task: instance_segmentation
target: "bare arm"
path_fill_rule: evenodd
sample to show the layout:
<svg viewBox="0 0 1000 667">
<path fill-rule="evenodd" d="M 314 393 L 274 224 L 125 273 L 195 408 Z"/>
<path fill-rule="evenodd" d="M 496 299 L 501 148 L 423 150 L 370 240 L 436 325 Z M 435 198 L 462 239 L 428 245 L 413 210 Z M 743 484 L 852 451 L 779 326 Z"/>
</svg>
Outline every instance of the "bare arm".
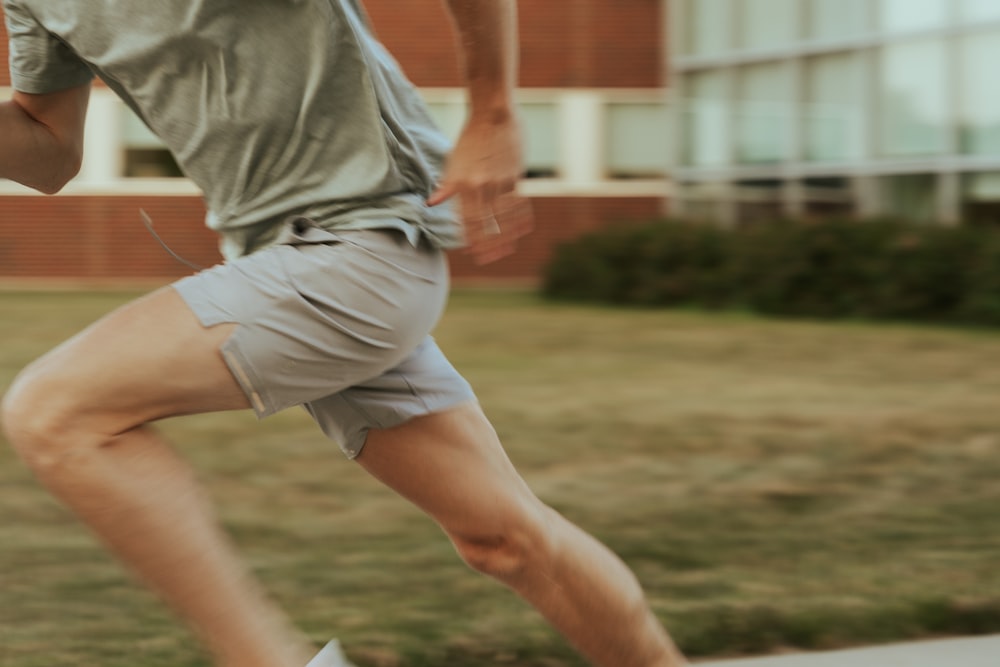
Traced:
<svg viewBox="0 0 1000 667">
<path fill-rule="evenodd" d="M 90 84 L 58 92 L 38 95 L 15 92 L 11 100 L 0 104 L 0 177 L 13 180 L 47 194 L 58 192 L 79 170 L 82 161 L 84 124 L 90 91 Z"/>
<path fill-rule="evenodd" d="M 470 116 L 452 154 L 438 190 L 430 197 L 429 204 L 434 205 L 453 197 L 459 198 L 459 209 L 465 224 L 468 247 L 481 262 L 492 261 L 512 251 L 514 241 L 530 229 L 530 214 L 525 203 L 516 196 L 515 189 L 522 172 L 521 135 L 515 111 L 514 95 L 518 66 L 517 0 L 445 0 L 458 31 L 464 71 L 469 93 Z"/>
<path fill-rule="evenodd" d="M 513 94 L 516 84 L 518 61 L 517 6 L 515 0 L 447 0 L 447 5 L 459 32 L 465 77 L 468 85 L 473 117 L 484 117 L 503 120 L 513 114 Z"/>
</svg>

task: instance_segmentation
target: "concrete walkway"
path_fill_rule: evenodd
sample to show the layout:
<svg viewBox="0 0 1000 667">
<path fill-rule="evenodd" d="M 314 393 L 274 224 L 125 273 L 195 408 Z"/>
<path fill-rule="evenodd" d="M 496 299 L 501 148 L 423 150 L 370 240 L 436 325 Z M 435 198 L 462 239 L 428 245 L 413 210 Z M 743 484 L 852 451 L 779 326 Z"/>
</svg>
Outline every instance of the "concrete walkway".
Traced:
<svg viewBox="0 0 1000 667">
<path fill-rule="evenodd" d="M 822 653 L 806 653 L 769 657 L 696 663 L 696 667 L 1000 667 L 1000 635 L 984 637 L 919 642 L 872 648 L 853 649 Z"/>
</svg>

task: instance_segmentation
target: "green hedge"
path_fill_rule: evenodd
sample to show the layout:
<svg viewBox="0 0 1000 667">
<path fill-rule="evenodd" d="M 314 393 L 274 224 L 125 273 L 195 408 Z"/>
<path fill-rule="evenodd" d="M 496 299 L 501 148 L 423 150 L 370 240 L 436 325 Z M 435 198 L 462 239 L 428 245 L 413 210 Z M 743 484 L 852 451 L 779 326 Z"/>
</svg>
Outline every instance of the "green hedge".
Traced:
<svg viewBox="0 0 1000 667">
<path fill-rule="evenodd" d="M 649 224 L 614 228 L 594 233 L 560 247 L 546 270 L 543 291 L 547 297 L 618 304 L 747 309 L 765 314 L 825 318 L 862 318 L 1000 325 L 1000 232 L 985 228 L 928 226 L 888 221 L 848 221 L 813 223 L 782 222 L 729 230 L 702 224 L 659 221 Z"/>
</svg>

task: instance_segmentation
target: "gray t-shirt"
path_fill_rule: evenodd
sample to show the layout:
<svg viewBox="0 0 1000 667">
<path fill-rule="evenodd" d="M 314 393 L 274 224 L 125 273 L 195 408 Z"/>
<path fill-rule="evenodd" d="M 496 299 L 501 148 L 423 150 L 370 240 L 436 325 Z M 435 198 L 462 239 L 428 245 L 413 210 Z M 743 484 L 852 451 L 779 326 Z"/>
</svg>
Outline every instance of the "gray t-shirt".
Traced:
<svg viewBox="0 0 1000 667">
<path fill-rule="evenodd" d="M 208 207 L 208 226 L 222 234 L 224 256 L 240 256 L 280 240 L 284 219 L 305 215 L 327 229 L 400 228 L 415 242 L 422 233 L 440 248 L 461 246 L 461 229 L 449 206 L 430 208 L 423 202 L 433 190 L 449 146 L 429 117 L 419 95 L 384 48 L 374 38 L 358 0 L 3 0 L 10 43 L 10 67 L 14 88 L 25 93 L 49 93 L 88 82 L 95 73 L 128 104 L 172 152 L 182 169 L 203 191 Z"/>
</svg>

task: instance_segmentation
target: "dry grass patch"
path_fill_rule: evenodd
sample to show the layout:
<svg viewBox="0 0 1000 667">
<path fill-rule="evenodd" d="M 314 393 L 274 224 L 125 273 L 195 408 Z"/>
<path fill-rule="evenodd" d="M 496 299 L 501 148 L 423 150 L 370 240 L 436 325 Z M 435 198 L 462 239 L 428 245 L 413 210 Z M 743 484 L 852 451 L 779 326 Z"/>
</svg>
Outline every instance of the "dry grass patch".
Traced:
<svg viewBox="0 0 1000 667">
<path fill-rule="evenodd" d="M 548 305 L 521 293 L 458 293 L 436 336 L 473 384 L 525 477 L 543 498 L 610 544 L 637 571 L 655 607 L 687 648 L 697 654 L 756 652 L 787 646 L 819 647 L 938 634 L 1000 630 L 1000 576 L 995 565 L 1000 548 L 1000 373 L 996 369 L 1000 338 L 991 333 L 925 328 L 766 321 L 753 318 Z M 435 527 L 351 465 L 295 410 L 258 424 L 249 414 L 201 416 L 162 424 L 208 483 L 228 527 L 276 596 L 317 640 L 338 633 L 361 665 L 393 666 L 517 664 L 526 667 L 580 665 L 565 648 L 514 596 L 464 569 Z M 0 458 L 0 664 L 12 667 L 206 665 L 189 636 L 109 561 L 85 532 L 37 487 L 5 447 Z M 6 386 L 17 368 L 131 294 L 0 294 L 0 386 Z"/>
</svg>

